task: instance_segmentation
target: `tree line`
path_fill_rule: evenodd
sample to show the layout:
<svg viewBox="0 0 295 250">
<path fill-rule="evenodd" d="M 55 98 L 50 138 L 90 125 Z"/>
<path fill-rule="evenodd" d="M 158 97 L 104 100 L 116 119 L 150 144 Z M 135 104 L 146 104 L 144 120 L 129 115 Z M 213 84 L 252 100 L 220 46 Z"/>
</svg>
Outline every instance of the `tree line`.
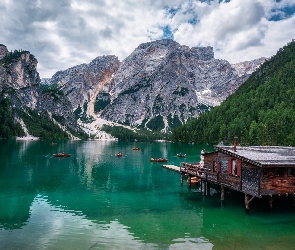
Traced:
<svg viewBox="0 0 295 250">
<path fill-rule="evenodd" d="M 137 129 L 136 132 L 133 131 L 129 129 L 125 128 L 121 126 L 115 126 L 103 125 L 102 130 L 103 131 L 110 134 L 116 138 L 120 139 L 118 140 L 128 141 L 132 140 L 132 141 L 136 140 L 141 141 L 152 141 L 160 139 L 168 139 L 168 135 L 162 133 L 158 131 L 159 132 L 154 132 L 142 129 Z"/>
<path fill-rule="evenodd" d="M 2 64 L 5 65 L 10 63 L 14 61 L 19 59 L 19 57 L 23 54 L 28 53 L 30 52 L 25 50 L 19 49 L 21 50 L 16 50 L 6 53 L 6 54 L 1 60 Z"/>
<path fill-rule="evenodd" d="M 0 138 L 5 139 L 14 138 L 12 137 L 19 136 L 24 136 L 25 134 L 20 124 L 14 121 L 14 118 L 13 113 L 11 107 L 11 103 L 9 99 L 2 96 L 1 98 L 0 96 Z"/>
</svg>

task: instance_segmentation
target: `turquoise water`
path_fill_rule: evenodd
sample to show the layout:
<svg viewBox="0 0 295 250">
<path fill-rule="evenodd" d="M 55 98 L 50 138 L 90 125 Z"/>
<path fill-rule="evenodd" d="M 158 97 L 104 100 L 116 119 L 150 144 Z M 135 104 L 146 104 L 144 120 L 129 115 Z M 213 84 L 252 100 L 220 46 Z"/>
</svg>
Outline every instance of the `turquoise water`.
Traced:
<svg viewBox="0 0 295 250">
<path fill-rule="evenodd" d="M 170 164 L 179 165 L 184 159 L 175 157 L 177 153 L 182 152 L 187 154 L 186 162 L 196 162 L 200 160 L 199 153 L 204 146 L 208 151 L 214 150 L 211 146 L 167 143 L 129 143 L 98 141 L 78 141 L 58 142 L 52 147 L 48 141 L 0 141 L 0 249 L 202 249 L 295 249 L 295 212 L 291 200 L 280 198 L 275 201 L 273 209 L 269 211 L 267 200 L 253 200 L 250 205 L 250 215 L 244 212 L 244 196 L 231 192 L 226 193 L 225 204 L 221 207 L 219 190 L 211 189 L 211 196 L 203 196 L 199 188 L 189 189 L 186 184 L 182 185 L 179 173 L 163 168 L 160 163 L 150 163 L 150 157 L 167 157 Z M 71 157 L 62 159 L 51 157 L 56 152 L 70 153 Z M 114 156 L 119 151 L 123 152 L 123 157 Z M 133 151 L 133 147 L 140 147 L 141 151 Z"/>
</svg>

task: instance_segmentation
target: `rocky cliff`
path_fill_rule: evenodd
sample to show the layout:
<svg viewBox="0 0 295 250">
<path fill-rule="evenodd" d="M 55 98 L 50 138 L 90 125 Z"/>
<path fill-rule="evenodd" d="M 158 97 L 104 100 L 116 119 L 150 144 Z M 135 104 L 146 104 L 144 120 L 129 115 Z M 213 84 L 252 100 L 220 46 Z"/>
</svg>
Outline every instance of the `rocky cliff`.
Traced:
<svg viewBox="0 0 295 250">
<path fill-rule="evenodd" d="M 86 117 L 95 116 L 94 106 L 95 100 L 98 95 L 102 93 L 109 93 L 111 89 L 112 85 L 112 79 L 115 73 L 117 72 L 120 65 L 120 62 L 116 56 L 102 56 L 96 58 L 88 64 L 82 64 L 68 69 L 64 71 L 60 71 L 54 74 L 50 80 L 49 79 L 49 84 L 55 84 L 58 89 L 62 90 L 64 94 L 70 101 L 74 111 L 77 115 Z"/>
<path fill-rule="evenodd" d="M 37 59 L 28 51 L 20 51 L 8 52 L 8 51 L 5 45 L 0 45 L 0 91 L 4 96 L 8 96 L 12 103 L 13 108 L 17 110 L 25 110 L 28 108 L 37 112 L 37 113 L 48 117 L 48 119 L 62 126 L 65 131 L 68 128 L 75 130 L 77 129 L 77 123 L 74 115 L 72 111 L 71 103 L 60 93 L 53 91 L 42 91 L 40 84 L 40 78 L 37 69 Z M 20 118 L 16 115 L 15 119 L 20 120 Z M 59 119 L 56 121 L 54 117 Z"/>
</svg>

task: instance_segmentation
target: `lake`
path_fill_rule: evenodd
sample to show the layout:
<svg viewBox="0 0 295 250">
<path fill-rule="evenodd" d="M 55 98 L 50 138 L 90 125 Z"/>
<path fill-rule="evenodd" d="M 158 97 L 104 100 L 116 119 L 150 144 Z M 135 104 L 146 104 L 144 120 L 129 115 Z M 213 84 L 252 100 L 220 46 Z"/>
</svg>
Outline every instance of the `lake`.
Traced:
<svg viewBox="0 0 295 250">
<path fill-rule="evenodd" d="M 277 249 L 295 249 L 295 211 L 291 200 L 280 198 L 274 201 L 272 211 L 268 207 L 267 200 L 255 199 L 250 203 L 250 213 L 246 214 L 244 208 L 244 196 L 228 190 L 225 195 L 225 203 L 221 206 L 219 190 L 211 188 L 211 196 L 204 196 L 198 187 L 189 189 L 186 183 L 181 184 L 181 177 L 179 173 L 163 168 L 161 163 L 150 162 L 150 157 L 165 157 L 169 159 L 168 163 L 179 166 L 182 161 L 197 163 L 200 159 L 200 152 L 203 147 L 209 152 L 215 149 L 209 145 L 198 145 L 163 142 L 144 143 L 108 141 L 58 141 L 54 146 L 48 141 L 9 141 L 1 140 L 0 155 L 0 249 L 31 249 L 161 249 Z M 72 155 L 67 158 L 53 158 L 53 153 L 64 152 Z M 176 154 L 181 152 L 187 154 L 186 158 L 177 158 Z M 115 156 L 118 151 L 123 153 L 122 157 Z M 136 147 L 140 147 L 139 152 L 132 149 Z"/>
</svg>

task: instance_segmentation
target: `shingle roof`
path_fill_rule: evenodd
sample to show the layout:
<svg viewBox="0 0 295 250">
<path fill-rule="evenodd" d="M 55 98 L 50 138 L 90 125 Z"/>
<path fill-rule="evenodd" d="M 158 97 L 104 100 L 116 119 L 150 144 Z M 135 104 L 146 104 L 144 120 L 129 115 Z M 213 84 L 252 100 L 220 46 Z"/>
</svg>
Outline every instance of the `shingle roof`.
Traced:
<svg viewBox="0 0 295 250">
<path fill-rule="evenodd" d="M 271 146 L 251 146 L 247 147 L 237 146 L 235 152 L 233 146 L 214 146 L 217 150 L 253 163 L 254 164 L 259 166 L 268 165 L 282 165 L 287 166 L 285 165 L 295 166 L 295 147 Z"/>
</svg>

